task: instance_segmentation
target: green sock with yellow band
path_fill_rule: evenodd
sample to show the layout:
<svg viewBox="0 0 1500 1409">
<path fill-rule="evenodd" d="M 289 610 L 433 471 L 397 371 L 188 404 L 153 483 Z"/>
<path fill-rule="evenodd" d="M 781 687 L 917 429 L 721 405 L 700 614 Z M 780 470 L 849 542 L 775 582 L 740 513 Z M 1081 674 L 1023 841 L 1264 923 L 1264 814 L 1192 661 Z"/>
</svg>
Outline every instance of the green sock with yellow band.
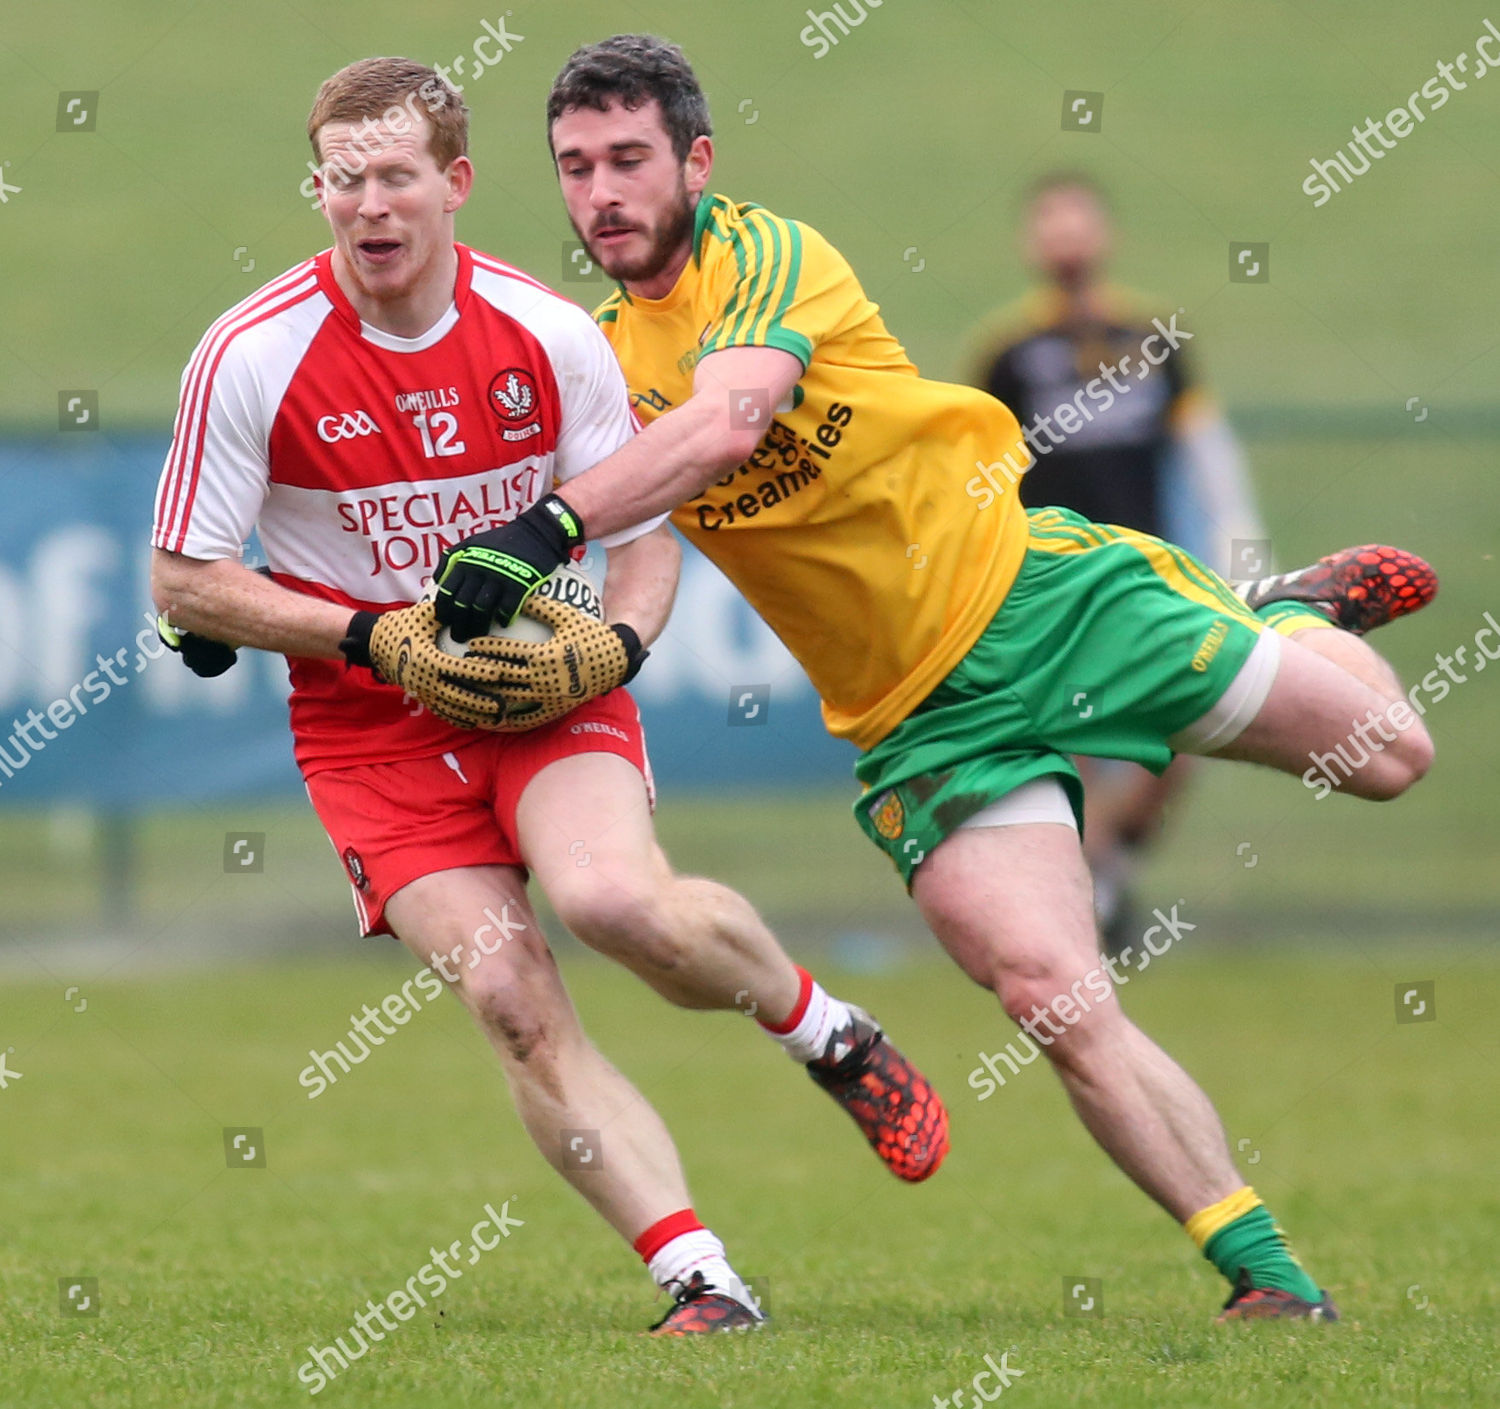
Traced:
<svg viewBox="0 0 1500 1409">
<path fill-rule="evenodd" d="M 1207 1259 L 1213 1263 L 1232 1285 L 1237 1282 L 1241 1268 L 1247 1271 L 1255 1287 L 1281 1289 L 1313 1304 L 1322 1300 L 1322 1292 L 1291 1251 L 1286 1238 L 1252 1188 L 1247 1185 L 1221 1201 L 1192 1215 L 1183 1226 Z"/>
</svg>

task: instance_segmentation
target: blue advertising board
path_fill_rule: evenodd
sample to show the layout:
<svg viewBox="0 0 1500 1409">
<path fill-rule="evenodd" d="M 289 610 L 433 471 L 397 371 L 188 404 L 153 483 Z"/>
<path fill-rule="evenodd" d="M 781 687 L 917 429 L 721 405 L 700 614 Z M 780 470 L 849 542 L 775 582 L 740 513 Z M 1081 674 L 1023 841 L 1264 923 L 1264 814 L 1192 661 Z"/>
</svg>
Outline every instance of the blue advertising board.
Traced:
<svg viewBox="0 0 1500 1409">
<path fill-rule="evenodd" d="M 215 681 L 199 680 L 156 641 L 148 588 L 149 534 L 156 480 L 168 446 L 165 436 L 109 436 L 96 430 L 0 441 L 0 802 L 76 802 L 119 811 L 170 802 L 195 803 L 300 790 L 286 719 L 287 672 L 283 658 L 245 650 L 236 667 Z M 723 576 L 696 552 L 687 548 L 675 613 L 632 690 L 641 705 L 657 781 L 668 787 L 779 786 L 847 780 L 855 752 L 824 733 L 813 691 L 799 667 Z"/>
</svg>

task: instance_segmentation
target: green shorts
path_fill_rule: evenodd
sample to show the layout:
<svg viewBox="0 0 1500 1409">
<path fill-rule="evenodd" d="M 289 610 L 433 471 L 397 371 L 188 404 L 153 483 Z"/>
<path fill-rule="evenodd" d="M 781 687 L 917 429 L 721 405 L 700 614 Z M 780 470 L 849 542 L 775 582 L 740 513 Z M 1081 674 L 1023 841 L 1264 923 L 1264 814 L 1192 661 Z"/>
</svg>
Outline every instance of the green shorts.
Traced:
<svg viewBox="0 0 1500 1409">
<path fill-rule="evenodd" d="M 1276 640 L 1222 579 L 1183 550 L 1143 533 L 1093 523 L 1065 509 L 1030 510 L 1030 540 L 1018 576 L 993 619 L 977 642 L 924 702 L 856 763 L 855 774 L 866 790 L 853 811 L 865 833 L 891 857 L 908 886 L 918 863 L 968 818 L 1027 782 L 1055 775 L 1063 785 L 1082 828 L 1082 786 L 1070 754 L 1130 760 L 1160 774 L 1178 749 L 1209 751 L 1213 713 L 1233 684 L 1239 709 L 1227 742 L 1262 701 L 1274 673 Z M 1253 652 L 1257 652 L 1258 681 L 1236 681 Z M 1201 721 L 1198 738 L 1189 744 L 1184 733 Z"/>
</svg>

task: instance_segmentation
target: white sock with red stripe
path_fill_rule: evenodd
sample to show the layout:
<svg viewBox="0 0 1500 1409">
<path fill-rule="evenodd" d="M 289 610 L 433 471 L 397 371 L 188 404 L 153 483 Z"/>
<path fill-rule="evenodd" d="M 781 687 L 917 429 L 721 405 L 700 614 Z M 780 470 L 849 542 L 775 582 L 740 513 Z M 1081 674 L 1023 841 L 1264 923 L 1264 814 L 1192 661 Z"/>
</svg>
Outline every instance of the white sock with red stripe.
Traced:
<svg viewBox="0 0 1500 1409">
<path fill-rule="evenodd" d="M 730 1265 L 722 1242 L 699 1221 L 690 1207 L 657 1221 L 636 1239 L 634 1245 L 656 1283 L 668 1292 L 687 1287 L 696 1271 L 713 1288 L 749 1306 L 753 1304 L 740 1279 Z"/>
<path fill-rule="evenodd" d="M 798 1000 L 792 1011 L 782 1023 L 776 1024 L 762 1021 L 760 1025 L 779 1043 L 794 1060 L 804 1064 L 822 1056 L 834 1031 L 852 1022 L 852 1015 L 847 1005 L 829 994 L 805 969 L 797 966 L 801 987 Z"/>
</svg>

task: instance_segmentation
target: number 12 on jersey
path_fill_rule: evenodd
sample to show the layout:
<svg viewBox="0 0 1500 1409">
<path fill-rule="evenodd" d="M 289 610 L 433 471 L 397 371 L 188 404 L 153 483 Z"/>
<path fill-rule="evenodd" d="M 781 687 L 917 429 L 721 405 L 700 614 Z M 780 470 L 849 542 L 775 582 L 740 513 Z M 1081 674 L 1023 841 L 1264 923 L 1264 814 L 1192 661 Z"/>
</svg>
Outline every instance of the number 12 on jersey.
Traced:
<svg viewBox="0 0 1500 1409">
<path fill-rule="evenodd" d="M 466 446 L 464 442 L 456 439 L 458 428 L 456 416 L 446 411 L 421 411 L 413 417 L 414 423 L 420 434 L 424 453 L 427 458 L 454 456 L 464 453 Z"/>
</svg>

